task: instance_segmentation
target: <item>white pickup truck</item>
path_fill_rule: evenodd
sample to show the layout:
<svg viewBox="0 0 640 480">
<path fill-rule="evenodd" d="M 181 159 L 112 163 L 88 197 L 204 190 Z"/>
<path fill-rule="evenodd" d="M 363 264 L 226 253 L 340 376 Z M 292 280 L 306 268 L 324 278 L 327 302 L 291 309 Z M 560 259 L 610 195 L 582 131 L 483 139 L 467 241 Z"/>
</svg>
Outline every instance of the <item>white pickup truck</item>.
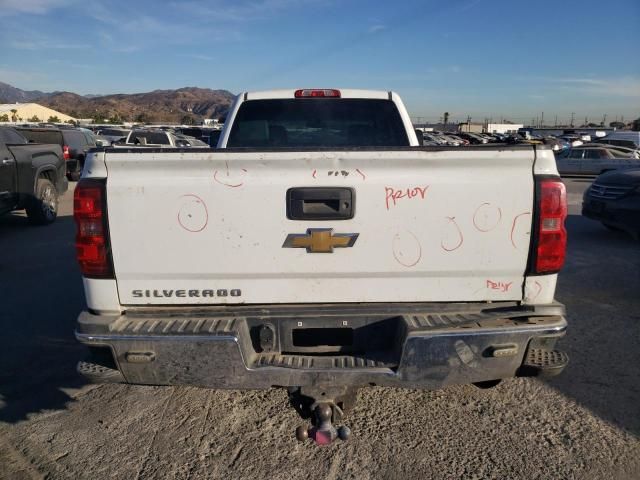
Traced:
<svg viewBox="0 0 640 480">
<path fill-rule="evenodd" d="M 79 371 L 93 381 L 157 385 L 189 385 L 233 389 L 288 387 L 293 406 L 313 424 L 297 428 L 297 437 L 323 443 L 349 436 L 349 428 L 335 426 L 353 403 L 357 388 L 376 385 L 431 389 L 464 382 L 489 387 L 508 377 L 558 374 L 569 361 L 555 346 L 567 327 L 563 306 L 553 300 L 558 273 L 565 259 L 567 199 L 551 149 L 537 145 L 516 146 L 420 147 L 405 107 L 396 92 L 322 89 L 269 91 L 240 94 L 232 106 L 217 149 L 98 148 L 87 158 L 82 178 L 75 190 L 76 246 L 89 308 L 78 317 L 76 339 L 89 346 L 91 358 L 79 363 Z"/>
</svg>

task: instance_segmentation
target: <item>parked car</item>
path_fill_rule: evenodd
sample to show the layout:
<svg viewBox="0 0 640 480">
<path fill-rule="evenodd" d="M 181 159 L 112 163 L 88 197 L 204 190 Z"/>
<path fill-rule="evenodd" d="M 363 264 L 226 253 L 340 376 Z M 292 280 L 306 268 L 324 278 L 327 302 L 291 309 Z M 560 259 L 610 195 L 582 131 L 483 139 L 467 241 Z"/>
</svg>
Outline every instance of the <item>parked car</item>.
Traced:
<svg viewBox="0 0 640 480">
<path fill-rule="evenodd" d="M 564 135 L 559 137 L 557 137 L 567 142 L 573 147 L 583 145 L 584 142 L 582 140 L 579 135 Z"/>
<path fill-rule="evenodd" d="M 143 147 L 166 148 L 177 148 L 190 147 L 209 148 L 208 144 L 194 137 L 174 132 L 176 131 L 168 127 L 162 128 L 157 128 L 137 129 L 133 129 L 126 138 L 113 143 L 114 147 L 130 146 Z"/>
<path fill-rule="evenodd" d="M 615 131 L 604 137 L 598 138 L 594 140 L 596 143 L 600 143 L 619 146 L 636 149 L 640 148 L 640 132 L 634 131 Z"/>
<path fill-rule="evenodd" d="M 131 129 L 111 128 L 102 128 L 96 131 L 99 136 L 108 140 L 110 145 L 115 142 L 117 142 L 122 139 L 127 137 Z"/>
<path fill-rule="evenodd" d="M 152 129 L 135 129 L 130 131 L 124 142 L 125 145 L 129 146 L 133 145 L 138 146 L 169 147 L 174 147 L 178 146 L 176 143 L 176 136 L 171 132 L 156 128 Z"/>
<path fill-rule="evenodd" d="M 176 147 L 192 147 L 209 148 L 209 145 L 203 141 L 197 138 L 191 136 L 180 134 L 175 134 L 176 142 Z"/>
<path fill-rule="evenodd" d="M 583 196 L 582 215 L 601 222 L 605 226 L 611 229 L 622 230 L 632 235 L 636 240 L 640 240 L 640 168 L 634 168 L 604 173 L 597 177 L 591 186 L 585 191 Z"/>
<path fill-rule="evenodd" d="M 563 139 L 551 136 L 543 138 L 543 143 L 546 145 L 550 145 L 554 152 L 559 152 L 570 148 L 570 144 Z"/>
<path fill-rule="evenodd" d="M 430 142 L 436 145 L 447 145 L 447 142 L 442 135 L 436 135 L 429 133 L 423 133 L 423 138 L 425 142 Z"/>
<path fill-rule="evenodd" d="M 609 152 L 616 158 L 640 158 L 640 149 L 637 149 L 614 145 L 605 144 L 597 143 L 589 143 L 584 145 L 581 147 L 602 148 Z"/>
<path fill-rule="evenodd" d="M 466 140 L 471 144 L 483 144 L 488 143 L 488 140 L 475 134 L 467 132 L 459 132 L 455 135 Z"/>
<path fill-rule="evenodd" d="M 106 147 L 111 145 L 111 142 L 107 139 L 97 134 L 93 131 L 89 129 L 85 128 L 79 128 L 77 129 L 84 133 L 88 140 L 90 144 L 94 145 L 98 147 Z"/>
<path fill-rule="evenodd" d="M 640 167 L 640 159 L 625 157 L 615 157 L 611 151 L 604 147 L 579 146 L 560 152 L 556 157 L 557 168 L 560 174 L 597 175 L 610 170 L 633 167 Z"/>
<path fill-rule="evenodd" d="M 61 146 L 63 153 L 63 157 L 66 162 L 67 170 L 67 177 L 71 180 L 76 181 L 80 178 L 87 152 L 92 148 L 96 147 L 95 136 L 89 131 L 85 129 L 71 128 L 19 128 L 19 132 L 31 142 L 42 143 L 54 143 Z"/>
<path fill-rule="evenodd" d="M 66 169 L 61 147 L 57 144 L 39 144 L 31 143 L 15 129 L 10 127 L 0 127 L 0 214 L 4 214 L 14 210 L 25 209 L 30 222 L 39 225 L 50 224 L 56 220 L 58 209 L 58 199 L 67 189 Z"/>
<path fill-rule="evenodd" d="M 197 138 L 208 145 L 212 147 L 216 147 L 217 145 L 221 130 L 208 127 L 202 127 L 197 126 L 193 127 L 182 127 L 177 129 L 177 133 Z"/>
<path fill-rule="evenodd" d="M 488 143 L 494 143 L 498 140 L 491 134 L 487 133 L 480 133 L 476 134 L 476 135 L 488 141 L 486 142 Z"/>
<path fill-rule="evenodd" d="M 446 134 L 445 137 L 447 140 L 449 145 L 452 146 L 456 146 L 469 145 L 470 143 L 469 141 L 463 138 L 462 138 L 455 134 Z"/>
<path fill-rule="evenodd" d="M 506 134 L 498 133 L 494 133 L 490 134 L 493 138 L 495 142 L 504 143 L 505 143 L 507 139 L 507 135 Z"/>
</svg>

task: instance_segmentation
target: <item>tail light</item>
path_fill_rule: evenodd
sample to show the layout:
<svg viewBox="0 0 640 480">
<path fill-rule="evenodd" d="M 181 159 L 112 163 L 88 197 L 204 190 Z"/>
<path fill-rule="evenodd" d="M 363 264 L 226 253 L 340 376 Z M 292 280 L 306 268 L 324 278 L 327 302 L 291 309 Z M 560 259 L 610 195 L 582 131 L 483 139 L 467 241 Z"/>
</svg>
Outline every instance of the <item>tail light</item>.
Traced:
<svg viewBox="0 0 640 480">
<path fill-rule="evenodd" d="M 341 91 L 334 89 L 301 89 L 295 91 L 294 98 L 322 97 L 327 98 L 327 97 L 340 98 L 341 96 Z"/>
<path fill-rule="evenodd" d="M 566 187 L 559 178 L 542 179 L 538 184 L 537 201 L 537 216 L 538 220 L 535 229 L 534 247 L 535 273 L 540 274 L 548 274 L 558 272 L 564 264 L 566 252 L 567 233 L 565 227 L 565 222 L 567 215 Z"/>
<path fill-rule="evenodd" d="M 70 150 L 68 145 L 64 145 L 63 148 L 63 159 L 66 161 L 70 159 Z"/>
<path fill-rule="evenodd" d="M 93 278 L 114 278 L 111 260 L 107 227 L 105 185 L 104 180 L 88 179 L 81 179 L 77 185 L 74 194 L 74 217 L 77 229 L 76 234 L 76 249 L 77 257 L 83 276 Z"/>
</svg>

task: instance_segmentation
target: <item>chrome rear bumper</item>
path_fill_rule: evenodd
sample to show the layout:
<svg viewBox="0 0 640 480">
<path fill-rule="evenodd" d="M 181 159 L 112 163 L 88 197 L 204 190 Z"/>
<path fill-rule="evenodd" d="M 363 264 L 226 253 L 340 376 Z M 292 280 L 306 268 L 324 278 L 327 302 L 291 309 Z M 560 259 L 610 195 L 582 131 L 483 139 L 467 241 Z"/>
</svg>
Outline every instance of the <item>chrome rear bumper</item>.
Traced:
<svg viewBox="0 0 640 480">
<path fill-rule="evenodd" d="M 481 304 L 438 305 L 428 304 L 394 305 L 318 306 L 306 309 L 264 309 L 260 308 L 201 310 L 188 315 L 171 311 L 133 313 L 114 318 L 102 317 L 83 312 L 79 319 L 76 336 L 79 341 L 93 348 L 111 350 L 115 361 L 108 380 L 151 385 L 193 385 L 215 388 L 246 389 L 328 385 L 356 387 L 374 385 L 435 389 L 451 384 L 477 383 L 522 375 L 536 375 L 535 370 L 522 368 L 532 348 L 552 351 L 557 339 L 563 335 L 567 326 L 562 305 L 523 307 L 517 305 Z M 323 329 L 351 330 L 350 342 L 324 348 L 296 345 L 291 339 L 293 331 L 310 328 L 311 338 Z M 269 325 L 275 337 L 265 350 L 260 333 L 256 341 L 256 328 L 264 329 L 263 325 Z M 94 375 L 92 379 L 100 381 L 100 375 Z M 113 375 L 116 368 L 120 375 Z"/>
</svg>

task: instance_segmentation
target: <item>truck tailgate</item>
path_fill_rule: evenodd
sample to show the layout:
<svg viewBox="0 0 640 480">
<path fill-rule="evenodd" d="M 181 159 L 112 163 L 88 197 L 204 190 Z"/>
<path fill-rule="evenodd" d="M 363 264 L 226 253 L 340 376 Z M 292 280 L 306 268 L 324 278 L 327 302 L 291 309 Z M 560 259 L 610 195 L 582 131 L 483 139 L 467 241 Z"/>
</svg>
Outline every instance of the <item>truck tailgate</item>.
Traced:
<svg viewBox="0 0 640 480">
<path fill-rule="evenodd" d="M 122 305 L 160 305 L 246 303 L 384 302 L 522 300 L 532 221 L 534 148 L 500 148 L 418 149 L 326 151 L 167 151 L 107 150 L 104 156 L 108 172 L 107 203 L 113 262 Z M 287 190 L 302 187 L 350 188 L 353 218 L 334 218 L 330 220 L 288 219 Z M 344 203 L 321 205 L 321 209 L 341 209 Z"/>
</svg>

